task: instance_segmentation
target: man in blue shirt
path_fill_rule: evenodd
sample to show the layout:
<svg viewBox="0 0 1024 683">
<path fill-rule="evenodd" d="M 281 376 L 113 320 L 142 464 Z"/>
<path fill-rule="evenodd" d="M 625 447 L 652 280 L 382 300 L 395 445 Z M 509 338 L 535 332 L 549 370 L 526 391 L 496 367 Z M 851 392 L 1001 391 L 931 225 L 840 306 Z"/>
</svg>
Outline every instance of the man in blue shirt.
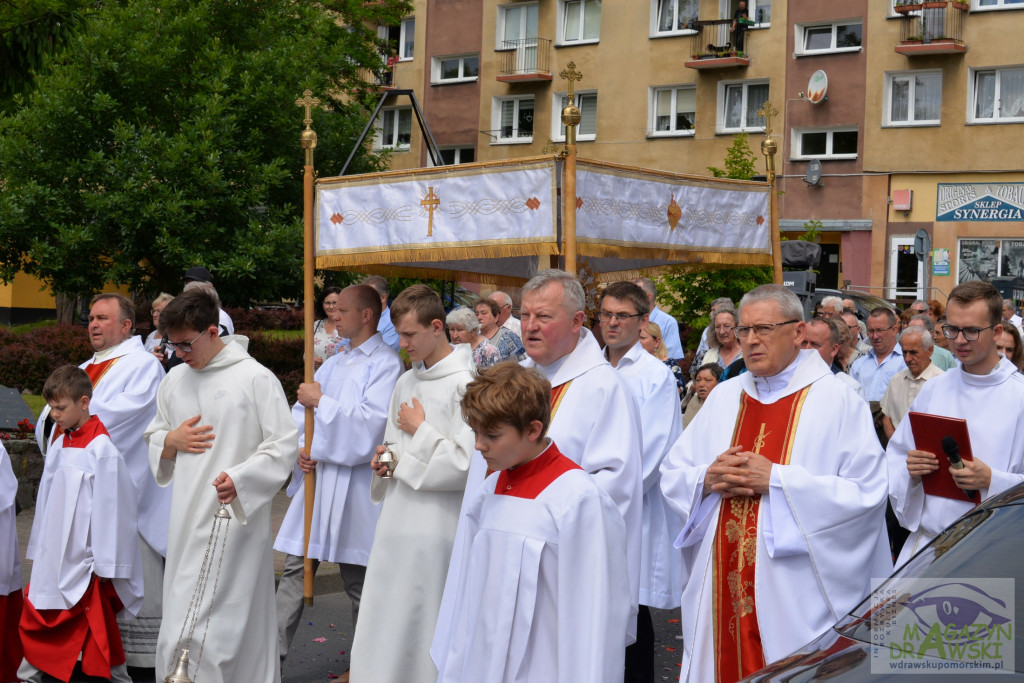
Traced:
<svg viewBox="0 0 1024 683">
<path fill-rule="evenodd" d="M 888 441 L 882 422 L 883 418 L 880 403 L 893 377 L 907 367 L 904 361 L 902 349 L 897 340 L 899 332 L 899 319 L 891 309 L 884 307 L 876 307 L 870 312 L 867 322 L 868 341 L 871 347 L 865 355 L 860 357 L 852 364 L 849 374 L 861 384 L 871 409 L 880 443 L 884 446 Z"/>
<path fill-rule="evenodd" d="M 398 335 L 392 322 L 388 305 L 389 293 L 389 288 L 387 280 L 384 277 L 376 275 L 372 275 L 364 279 L 361 284 L 368 285 L 374 288 L 381 297 L 382 311 L 378 324 L 377 330 L 382 336 L 383 341 L 391 347 L 397 352 L 400 344 Z"/>
<path fill-rule="evenodd" d="M 656 302 L 657 293 L 656 286 L 650 278 L 637 278 L 633 282 L 642 288 L 646 294 L 650 303 L 649 321 L 658 324 L 661 329 L 666 350 L 669 359 L 679 359 L 685 357 L 681 344 L 677 321 L 670 315 L 659 309 Z"/>
</svg>

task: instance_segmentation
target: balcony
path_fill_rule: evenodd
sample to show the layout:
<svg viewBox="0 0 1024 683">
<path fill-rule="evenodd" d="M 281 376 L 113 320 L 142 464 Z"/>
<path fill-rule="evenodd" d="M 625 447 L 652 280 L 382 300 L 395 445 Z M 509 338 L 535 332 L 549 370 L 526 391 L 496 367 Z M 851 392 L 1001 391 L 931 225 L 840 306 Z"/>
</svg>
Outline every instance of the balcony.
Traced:
<svg viewBox="0 0 1024 683">
<path fill-rule="evenodd" d="M 741 31 L 743 44 L 738 46 L 733 43 L 736 37 L 731 31 L 732 19 L 696 21 L 693 25 L 696 32 L 691 38 L 691 59 L 685 62 L 686 67 L 700 70 L 732 68 L 744 68 L 750 65 L 749 53 L 745 52 L 746 47 L 745 43 L 749 40 L 749 31 Z"/>
<path fill-rule="evenodd" d="M 546 81 L 552 81 L 551 64 L 551 39 L 529 38 L 516 40 L 503 41 L 501 51 L 501 63 L 500 70 L 497 76 L 497 81 L 511 83 Z"/>
<path fill-rule="evenodd" d="M 900 41 L 895 48 L 896 52 L 910 57 L 924 55 L 951 54 L 964 54 L 967 50 L 967 46 L 963 39 L 963 30 L 969 7 L 965 1 L 920 1 L 896 6 L 896 12 L 902 15 L 900 30 Z"/>
</svg>

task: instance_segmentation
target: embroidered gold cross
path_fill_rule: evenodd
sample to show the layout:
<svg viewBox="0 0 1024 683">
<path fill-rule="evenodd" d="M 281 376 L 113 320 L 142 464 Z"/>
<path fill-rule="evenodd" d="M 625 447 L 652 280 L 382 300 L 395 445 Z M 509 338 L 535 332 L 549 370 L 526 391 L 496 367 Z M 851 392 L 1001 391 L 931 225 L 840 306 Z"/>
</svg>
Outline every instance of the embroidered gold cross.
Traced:
<svg viewBox="0 0 1024 683">
<path fill-rule="evenodd" d="M 754 448 L 753 452 L 756 454 L 760 454 L 761 448 L 763 448 L 766 438 L 772 432 L 766 432 L 765 430 L 766 424 L 762 423 L 758 434 L 754 442 Z"/>
<path fill-rule="evenodd" d="M 434 192 L 434 187 L 428 187 L 428 192 L 424 199 L 419 203 L 424 207 L 428 213 L 428 232 L 427 236 L 432 236 L 432 228 L 433 214 L 440 204 L 440 199 Z"/>
</svg>

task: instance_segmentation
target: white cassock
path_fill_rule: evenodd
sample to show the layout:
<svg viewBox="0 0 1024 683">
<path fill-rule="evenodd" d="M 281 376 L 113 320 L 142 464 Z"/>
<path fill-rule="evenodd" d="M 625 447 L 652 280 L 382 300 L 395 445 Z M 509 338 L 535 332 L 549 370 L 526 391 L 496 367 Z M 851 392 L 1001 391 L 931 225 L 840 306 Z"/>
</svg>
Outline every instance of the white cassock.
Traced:
<svg viewBox="0 0 1024 683">
<path fill-rule="evenodd" d="M 460 403 L 463 390 L 473 378 L 474 367 L 469 345 L 459 343 L 450 354 L 427 369 L 420 362 L 398 379 L 390 405 L 384 439 L 393 443 L 398 460 L 392 479 L 372 477 L 371 494 L 374 502 L 383 502 L 369 559 L 352 649 L 351 680 L 379 683 L 435 682 L 437 671 L 428 655 L 441 601 L 475 439 L 472 430 L 463 422 Z M 411 404 L 415 396 L 425 410 L 425 420 L 412 436 L 400 430 L 396 422 L 401 403 Z"/>
<path fill-rule="evenodd" d="M 173 368 L 159 388 L 157 415 L 146 431 L 152 470 L 162 487 L 175 481 L 164 587 L 164 616 L 159 638 L 156 668 L 158 678 L 164 676 L 178 655 L 174 651 L 209 540 L 218 503 L 213 481 L 223 470 L 232 478 L 238 496 L 230 503 L 231 516 L 212 618 L 209 624 L 199 678 L 205 682 L 280 681 L 271 536 L 271 501 L 287 479 L 297 459 L 297 431 L 279 381 L 272 373 L 248 355 L 242 345 L 244 338 L 231 338 L 204 369 L 197 371 L 184 364 Z M 212 425 L 215 438 L 210 449 L 201 454 L 178 452 L 175 460 L 160 459 L 167 434 L 195 415 L 201 415 L 198 425 Z M 199 613 L 196 640 L 206 628 L 209 603 L 208 598 Z M 194 659 L 188 673 L 196 680 Z"/>
<path fill-rule="evenodd" d="M 462 528 L 470 542 L 451 558 L 461 566 L 460 583 L 447 585 L 445 599 L 454 605 L 438 680 L 446 682 L 601 683 L 622 682 L 625 650 L 620 645 L 632 608 L 628 595 L 618 587 L 627 580 L 625 526 L 615 504 L 577 465 L 565 472 L 566 459 L 551 445 L 543 455 L 512 472 L 492 474 L 474 495 L 470 493 Z M 495 484 L 517 474 L 522 477 L 543 479 L 535 488 L 544 487 L 539 493 L 496 495 Z M 562 460 L 552 468 L 538 461 L 547 458 Z M 526 473 L 536 465 L 539 471 Z"/>
<path fill-rule="evenodd" d="M 370 465 L 376 446 L 382 443 L 388 408 L 395 384 L 404 369 L 399 355 L 384 342 L 378 333 L 354 349 L 345 349 L 326 360 L 313 377 L 324 392 L 314 413 L 314 435 L 309 457 L 317 462 L 315 497 L 308 556 L 317 560 L 366 566 L 368 561 L 379 511 L 367 494 L 372 476 Z M 296 467 L 287 493 L 293 496 L 274 545 L 275 550 L 298 556 L 304 556 L 304 473 Z M 296 402 L 291 413 L 299 433 L 299 447 L 304 445 L 305 408 Z"/>
<path fill-rule="evenodd" d="M 674 547 L 675 534 L 678 530 L 678 521 L 667 506 L 660 488 L 660 465 L 668 451 L 683 432 L 679 394 L 675 377 L 666 365 L 637 343 L 620 360 L 615 369 L 626 379 L 637 400 L 642 427 L 643 447 L 642 455 L 643 493 L 639 604 L 664 610 L 679 607 L 682 584 L 682 560 L 680 551 Z"/>
<path fill-rule="evenodd" d="M 1006 490 L 1024 480 L 1024 425 L 1020 418 L 1024 413 L 1024 377 L 1009 360 L 1002 358 L 988 375 L 974 375 L 956 367 L 926 382 L 910 407 L 911 411 L 966 419 L 973 454 L 992 469 L 991 486 L 978 493 L 978 502 Z M 921 482 L 911 484 L 906 465 L 907 452 L 915 447 L 910 421 L 908 417 L 901 421 L 887 447 L 891 504 L 901 525 L 911 532 L 898 558 L 897 566 L 901 565 L 946 527 L 973 507 L 973 503 L 924 494 Z M 948 468 L 948 461 L 943 453 L 938 453 L 939 467 Z"/>
<path fill-rule="evenodd" d="M 887 486 L 885 460 L 873 428 L 867 404 L 852 389 L 837 380 L 815 350 L 802 350 L 788 368 L 772 378 L 756 378 L 747 372 L 716 387 L 662 464 L 662 489 L 669 504 L 681 517 L 685 526 L 676 542 L 684 551 L 684 587 L 682 596 L 683 652 L 681 681 L 715 681 L 713 549 L 722 499 L 720 493 L 702 497 L 706 468 L 730 447 L 743 393 L 769 404 L 809 387 L 795 428 L 789 465 L 773 465 L 768 493 L 761 496 L 757 521 L 756 579 L 754 599 L 765 663 L 780 659 L 827 630 L 870 592 L 872 578 L 888 577 L 892 567 L 884 519 Z"/>
<path fill-rule="evenodd" d="M 636 613 L 639 602 L 640 570 L 642 550 L 642 438 L 639 411 L 632 391 L 623 376 L 608 364 L 591 331 L 582 327 L 579 342 L 571 353 L 547 366 L 536 365 L 530 358 L 521 364 L 526 367 L 534 367 L 546 377 L 554 388 L 571 381 L 553 415 L 547 436 L 557 443 L 561 452 L 587 471 L 616 504 L 626 524 L 630 583 L 628 588 L 632 597 L 633 615 L 623 645 L 627 645 L 635 641 Z"/>
<path fill-rule="evenodd" d="M 16 508 L 15 504 L 18 482 L 12 468 L 10 458 L 2 443 L 0 443 L 0 598 L 22 589 L 21 568 L 21 557 L 19 548 L 16 524 Z M 0 609 L 0 617 L 4 613 Z"/>
<path fill-rule="evenodd" d="M 36 609 L 68 610 L 80 601 L 94 575 L 110 579 L 128 615 L 136 614 L 142 602 L 143 578 L 138 536 L 136 506 L 137 494 L 127 467 L 100 421 L 94 416 L 70 435 L 61 434 L 50 445 L 39 486 L 31 534 L 25 557 L 33 561 L 28 597 Z"/>
<path fill-rule="evenodd" d="M 88 370 L 89 366 L 115 359 L 93 383 L 93 395 L 89 405 L 90 413 L 99 417 L 126 463 L 138 493 L 139 532 L 148 544 L 161 555 L 166 555 L 171 495 L 171 490 L 157 485 L 149 466 L 148 448 L 144 438 L 144 432 L 156 413 L 156 400 L 157 390 L 165 374 L 162 364 L 150 353 L 145 351 L 140 337 L 135 336 L 96 354 L 78 367 Z M 37 421 L 41 425 L 50 412 L 47 405 Z M 43 429 L 36 432 L 40 448 L 45 455 L 46 449 L 41 442 Z"/>
</svg>

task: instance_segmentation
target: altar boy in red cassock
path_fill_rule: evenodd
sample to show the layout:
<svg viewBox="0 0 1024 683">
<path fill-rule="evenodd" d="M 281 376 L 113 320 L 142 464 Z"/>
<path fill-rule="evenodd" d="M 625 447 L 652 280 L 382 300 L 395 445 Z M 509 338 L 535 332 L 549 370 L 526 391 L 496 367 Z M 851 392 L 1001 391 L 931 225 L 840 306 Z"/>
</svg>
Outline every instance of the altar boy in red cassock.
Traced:
<svg viewBox="0 0 1024 683">
<path fill-rule="evenodd" d="M 26 555 L 34 562 L 19 627 L 25 658 L 18 672 L 19 681 L 43 681 L 43 672 L 64 681 L 70 680 L 78 655 L 82 654 L 82 671 L 87 675 L 130 682 L 116 616 L 123 610 L 134 616 L 141 605 L 143 585 L 137 523 L 137 494 L 126 464 L 100 420 L 88 412 L 93 384 L 85 371 L 70 365 L 58 368 L 46 382 L 42 391 L 58 429 L 49 447 L 37 497 L 35 516 Z"/>
<path fill-rule="evenodd" d="M 562 454 L 545 435 L 550 419 L 551 384 L 534 370 L 506 362 L 485 370 L 467 386 L 462 403 L 463 416 L 476 433 L 476 446 L 492 472 L 464 507 L 465 540 L 450 562 L 461 564 L 460 571 L 450 573 L 444 596 L 450 618 L 439 620 L 435 643 L 446 644 L 439 659 L 439 681 L 588 681 L 593 683 L 622 681 L 624 661 L 622 640 L 631 616 L 625 523 L 614 502 L 583 469 Z"/>
</svg>

